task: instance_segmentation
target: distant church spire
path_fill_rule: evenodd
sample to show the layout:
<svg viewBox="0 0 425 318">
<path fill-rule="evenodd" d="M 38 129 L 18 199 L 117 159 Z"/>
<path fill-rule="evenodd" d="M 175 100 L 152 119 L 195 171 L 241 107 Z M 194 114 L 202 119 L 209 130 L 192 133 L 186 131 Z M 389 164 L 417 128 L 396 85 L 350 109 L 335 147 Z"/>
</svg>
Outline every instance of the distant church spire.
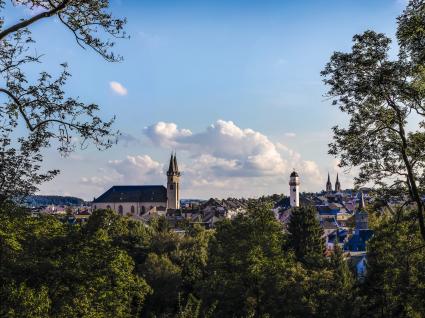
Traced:
<svg viewBox="0 0 425 318">
<path fill-rule="evenodd" d="M 341 190 L 341 185 L 339 179 L 338 172 L 337 175 L 335 185 L 335 190 L 336 192 L 340 192 Z"/>
<path fill-rule="evenodd" d="M 361 191 L 360 194 L 359 206 L 355 213 L 355 232 L 358 236 L 361 230 L 367 230 L 368 228 L 368 214 L 365 210 L 365 201 L 363 191 Z"/>
<path fill-rule="evenodd" d="M 360 198 L 358 210 L 361 211 L 363 211 L 365 208 L 365 203 L 363 191 L 361 191 L 360 194 Z"/>
<path fill-rule="evenodd" d="M 326 192 L 332 192 L 332 184 L 330 180 L 330 176 L 328 171 L 328 177 L 326 185 Z"/>
</svg>

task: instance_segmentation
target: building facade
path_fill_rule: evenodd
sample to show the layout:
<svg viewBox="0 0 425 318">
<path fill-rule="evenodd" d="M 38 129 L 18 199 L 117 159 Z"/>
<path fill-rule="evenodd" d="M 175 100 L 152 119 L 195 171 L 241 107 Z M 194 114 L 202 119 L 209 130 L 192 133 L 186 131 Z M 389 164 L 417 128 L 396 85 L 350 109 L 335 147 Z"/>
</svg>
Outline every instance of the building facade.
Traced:
<svg viewBox="0 0 425 318">
<path fill-rule="evenodd" d="M 167 187 L 160 185 L 130 185 L 114 186 L 97 198 L 92 201 L 92 210 L 101 209 L 111 209 L 121 215 L 129 215 L 135 217 L 141 216 L 152 211 L 162 211 L 180 209 L 180 172 L 178 168 L 176 155 L 172 153 L 170 160 L 169 168 L 167 172 Z"/>
</svg>

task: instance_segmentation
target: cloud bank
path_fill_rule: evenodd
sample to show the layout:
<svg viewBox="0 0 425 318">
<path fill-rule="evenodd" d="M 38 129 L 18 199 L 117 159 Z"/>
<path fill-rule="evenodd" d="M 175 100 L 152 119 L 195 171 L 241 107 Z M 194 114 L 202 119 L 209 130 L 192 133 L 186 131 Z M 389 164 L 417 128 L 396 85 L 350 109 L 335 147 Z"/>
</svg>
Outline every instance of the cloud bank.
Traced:
<svg viewBox="0 0 425 318">
<path fill-rule="evenodd" d="M 231 121 L 218 120 L 201 131 L 195 133 L 188 129 L 178 127 L 177 123 L 167 122 L 158 122 L 143 129 L 144 135 L 153 146 L 169 153 L 172 149 L 178 151 L 179 165 L 183 173 L 181 181 L 182 198 L 203 198 L 236 196 L 255 197 L 267 194 L 280 193 L 288 193 L 288 184 L 290 172 L 295 169 L 300 173 L 302 182 L 302 191 L 310 191 L 322 188 L 324 178 L 316 162 L 302 158 L 300 154 L 281 143 L 272 141 L 268 136 L 249 128 L 241 128 Z M 109 161 L 101 170 L 98 176 L 81 179 L 83 183 L 103 190 L 115 184 L 166 184 L 165 171 L 167 167 L 167 162 L 161 162 L 148 155 L 143 155 L 129 155 L 124 158 Z"/>
</svg>

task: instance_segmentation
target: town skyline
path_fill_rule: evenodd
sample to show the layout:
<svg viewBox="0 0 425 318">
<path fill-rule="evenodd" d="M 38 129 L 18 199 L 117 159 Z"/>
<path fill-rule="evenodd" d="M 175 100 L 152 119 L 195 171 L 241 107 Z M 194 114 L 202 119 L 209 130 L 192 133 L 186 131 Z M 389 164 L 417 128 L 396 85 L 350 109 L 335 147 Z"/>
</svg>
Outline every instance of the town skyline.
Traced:
<svg viewBox="0 0 425 318">
<path fill-rule="evenodd" d="M 344 187 L 351 187 L 355 172 L 348 174 L 337 168 L 337 160 L 327 154 L 327 145 L 331 140 L 331 127 L 337 122 L 344 122 L 344 117 L 324 98 L 325 89 L 319 74 L 333 50 L 349 50 L 351 35 L 371 28 L 394 37 L 396 27 L 393 22 L 405 5 L 404 1 L 377 1 L 366 6 L 364 1 L 340 3 L 335 1 L 295 4 L 270 2 L 266 7 L 248 3 L 243 9 L 233 3 L 197 5 L 191 2 L 183 2 L 166 11 L 163 4 L 144 1 L 112 1 L 112 7 L 118 15 L 127 16 L 130 39 L 119 42 L 115 50 L 126 58 L 122 63 L 110 64 L 101 61 L 93 54 L 74 46 L 66 30 L 51 28 L 55 21 L 46 21 L 35 26 L 34 36 L 46 49 L 46 67 L 54 73 L 60 62 L 68 61 L 73 75 L 68 86 L 70 94 L 78 95 L 82 101 L 101 104 L 101 116 L 117 115 L 116 128 L 123 133 L 119 144 L 102 153 L 91 147 L 83 151 L 77 151 L 67 158 L 61 158 L 53 148 L 46 151 L 44 166 L 61 169 L 61 175 L 40 187 L 40 194 L 72 195 L 90 200 L 114 184 L 163 184 L 168 156 L 173 149 L 177 151 L 181 162 L 183 198 L 236 197 L 257 197 L 265 194 L 286 193 L 290 172 L 295 168 L 301 175 L 304 191 L 316 192 L 322 190 L 329 171 L 334 180 L 337 172 Z M 40 37 L 47 28 L 55 41 Z M 325 8 L 320 15 L 314 14 L 320 5 Z"/>
</svg>

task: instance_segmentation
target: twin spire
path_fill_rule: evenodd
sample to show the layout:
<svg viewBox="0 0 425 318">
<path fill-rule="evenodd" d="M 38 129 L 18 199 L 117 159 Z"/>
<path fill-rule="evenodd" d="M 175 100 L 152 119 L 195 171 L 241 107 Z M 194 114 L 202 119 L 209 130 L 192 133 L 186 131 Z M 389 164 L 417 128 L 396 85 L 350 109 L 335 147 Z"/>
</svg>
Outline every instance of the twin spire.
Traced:
<svg viewBox="0 0 425 318">
<path fill-rule="evenodd" d="M 180 172 L 178 168 L 176 153 L 175 151 L 174 154 L 172 152 L 170 159 L 169 168 L 167 172 L 168 177 L 169 176 L 176 175 L 176 176 L 180 176 Z"/>
<path fill-rule="evenodd" d="M 328 178 L 326 184 L 326 192 L 332 192 L 333 190 L 332 184 L 330 179 L 330 175 L 328 171 Z M 341 190 L 341 185 L 339 180 L 339 176 L 337 172 L 337 175 L 335 185 L 335 192 L 340 192 Z"/>
</svg>

